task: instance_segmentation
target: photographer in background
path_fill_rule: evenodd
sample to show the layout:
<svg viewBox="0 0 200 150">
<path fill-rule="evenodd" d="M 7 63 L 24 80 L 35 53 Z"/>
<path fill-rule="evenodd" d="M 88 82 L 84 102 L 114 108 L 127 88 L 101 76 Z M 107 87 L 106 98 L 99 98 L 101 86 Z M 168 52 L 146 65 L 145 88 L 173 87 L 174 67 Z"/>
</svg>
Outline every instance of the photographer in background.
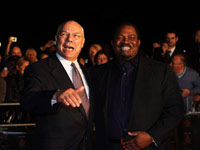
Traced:
<svg viewBox="0 0 200 150">
<path fill-rule="evenodd" d="M 5 60 L 3 61 L 6 61 L 8 57 L 13 56 L 22 56 L 22 52 L 20 47 L 16 45 L 13 46 L 11 50 L 11 45 L 13 42 L 17 42 L 17 37 L 10 36 L 8 40 L 8 44 L 5 52 Z"/>
<path fill-rule="evenodd" d="M 40 49 L 41 51 L 46 53 L 49 54 L 56 52 L 56 44 L 54 40 L 48 40 L 47 44 L 46 42 L 45 45 L 40 47 Z"/>
</svg>

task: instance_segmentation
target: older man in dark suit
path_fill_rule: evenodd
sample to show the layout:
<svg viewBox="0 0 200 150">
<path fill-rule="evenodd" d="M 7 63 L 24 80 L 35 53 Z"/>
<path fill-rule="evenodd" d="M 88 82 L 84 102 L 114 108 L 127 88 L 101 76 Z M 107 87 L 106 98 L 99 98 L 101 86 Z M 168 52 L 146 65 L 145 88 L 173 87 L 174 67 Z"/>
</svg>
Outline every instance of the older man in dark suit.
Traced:
<svg viewBox="0 0 200 150">
<path fill-rule="evenodd" d="M 33 114 L 36 122 L 35 139 L 35 143 L 33 143 L 33 150 L 82 150 L 91 149 L 92 135 L 93 101 L 92 103 L 91 89 L 89 83 L 87 71 L 77 62 L 77 58 L 83 47 L 85 41 L 83 28 L 76 21 L 70 20 L 60 25 L 57 31 L 56 37 L 57 47 L 57 53 L 44 59 L 32 64 L 26 69 L 24 74 L 25 86 L 20 101 L 23 109 Z M 74 103 L 67 103 L 72 101 L 76 99 L 79 103 L 79 107 L 77 108 Z M 77 81 L 82 81 L 78 83 L 83 86 L 77 86 Z"/>
<path fill-rule="evenodd" d="M 169 134 L 179 123 L 183 118 L 183 104 L 177 81 L 175 75 L 168 65 L 154 61 L 142 55 L 141 50 L 139 53 L 140 39 L 139 32 L 135 25 L 130 23 L 126 23 L 119 26 L 115 31 L 113 40 L 111 41 L 116 57 L 116 59 L 104 65 L 96 67 L 93 71 L 95 93 L 96 99 L 95 98 L 96 139 L 97 149 L 121 150 L 122 148 L 127 149 L 141 149 L 150 150 L 157 148 L 160 150 L 169 150 Z"/>
</svg>

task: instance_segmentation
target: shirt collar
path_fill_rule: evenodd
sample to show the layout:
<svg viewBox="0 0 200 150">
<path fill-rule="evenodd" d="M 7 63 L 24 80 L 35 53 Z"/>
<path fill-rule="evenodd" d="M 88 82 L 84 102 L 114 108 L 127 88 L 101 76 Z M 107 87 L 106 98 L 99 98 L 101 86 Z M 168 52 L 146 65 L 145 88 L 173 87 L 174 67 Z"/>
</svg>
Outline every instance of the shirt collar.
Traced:
<svg viewBox="0 0 200 150">
<path fill-rule="evenodd" d="M 138 64 L 138 58 L 139 60 L 138 56 L 139 57 L 138 55 L 136 56 L 132 59 L 128 61 L 122 62 L 117 61 L 119 60 L 115 60 L 114 63 L 115 65 L 114 66 L 123 71 L 125 68 L 129 70 L 134 69 L 132 68 L 137 68 Z"/>
<path fill-rule="evenodd" d="M 121 64 L 130 63 L 132 66 L 137 67 L 138 63 L 138 55 L 135 56 L 135 57 L 130 60 L 126 62 L 119 62 L 119 64 Z"/>
<path fill-rule="evenodd" d="M 181 74 L 177 74 L 177 77 L 180 78 L 185 74 L 187 67 L 185 67 L 183 72 Z"/>
<path fill-rule="evenodd" d="M 79 63 L 78 65 L 77 59 L 73 62 L 70 61 L 64 58 L 58 53 L 56 51 L 56 55 L 58 59 L 59 59 L 61 63 L 63 63 L 68 66 L 72 65 L 71 64 L 71 63 L 75 63 L 76 67 L 80 68 Z"/>
<path fill-rule="evenodd" d="M 173 53 L 176 48 L 176 46 L 174 47 L 170 49 L 169 50 L 171 55 Z"/>
</svg>

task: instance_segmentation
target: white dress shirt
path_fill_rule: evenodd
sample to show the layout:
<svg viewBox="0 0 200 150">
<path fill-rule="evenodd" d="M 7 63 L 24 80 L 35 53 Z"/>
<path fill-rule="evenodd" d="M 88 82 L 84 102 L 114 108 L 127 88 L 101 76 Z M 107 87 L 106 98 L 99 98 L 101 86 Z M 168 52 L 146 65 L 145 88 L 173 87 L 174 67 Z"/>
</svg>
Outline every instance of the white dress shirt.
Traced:
<svg viewBox="0 0 200 150">
<path fill-rule="evenodd" d="M 172 56 L 173 52 L 175 51 L 176 47 L 174 47 L 170 49 L 167 50 L 171 50 L 170 51 L 169 55 Z"/>
<path fill-rule="evenodd" d="M 72 69 L 74 68 L 70 65 L 73 63 L 74 63 L 78 70 L 81 76 L 83 83 L 88 99 L 89 99 L 89 87 L 85 77 L 83 73 L 81 68 L 80 67 L 79 63 L 78 63 L 76 59 L 74 62 L 72 62 L 67 60 L 61 56 L 57 53 L 56 54 L 57 57 L 61 63 L 63 67 L 67 73 L 69 77 L 73 84 L 72 73 Z M 51 103 L 52 105 L 56 103 L 56 102 L 57 101 L 52 99 L 52 103 Z"/>
</svg>

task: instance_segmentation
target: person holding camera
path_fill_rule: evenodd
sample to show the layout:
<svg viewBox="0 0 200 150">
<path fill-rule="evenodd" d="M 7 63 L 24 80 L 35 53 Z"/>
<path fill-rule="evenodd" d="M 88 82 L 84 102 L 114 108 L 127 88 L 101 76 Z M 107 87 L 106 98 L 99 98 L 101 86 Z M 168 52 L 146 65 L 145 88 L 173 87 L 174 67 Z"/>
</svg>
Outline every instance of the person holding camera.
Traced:
<svg viewBox="0 0 200 150">
<path fill-rule="evenodd" d="M 5 59 L 4 57 L 5 61 L 6 61 L 8 57 L 13 56 L 20 56 L 21 57 L 22 56 L 22 52 L 20 47 L 16 45 L 13 46 L 11 50 L 11 46 L 14 41 L 16 44 L 17 40 L 17 37 L 10 36 L 8 39 L 8 42 L 7 47 L 5 53 Z"/>
</svg>

